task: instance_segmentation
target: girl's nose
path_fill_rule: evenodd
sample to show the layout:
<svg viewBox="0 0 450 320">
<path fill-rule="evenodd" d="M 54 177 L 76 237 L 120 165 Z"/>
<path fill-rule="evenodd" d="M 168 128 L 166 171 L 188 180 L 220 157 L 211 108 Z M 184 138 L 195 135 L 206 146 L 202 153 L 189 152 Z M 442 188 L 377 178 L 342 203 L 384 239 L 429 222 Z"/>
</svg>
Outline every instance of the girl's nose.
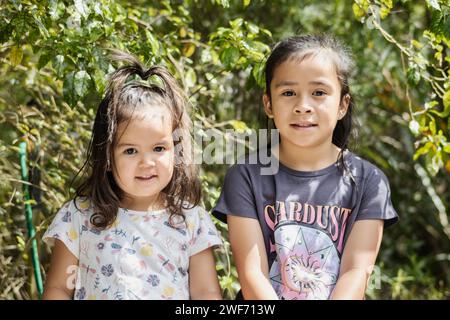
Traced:
<svg viewBox="0 0 450 320">
<path fill-rule="evenodd" d="M 309 100 L 307 95 L 299 95 L 296 101 L 294 106 L 293 111 L 296 114 L 308 113 L 312 112 L 312 108 Z"/>
<path fill-rule="evenodd" d="M 154 160 L 150 154 L 144 154 L 140 162 L 141 165 L 144 166 L 155 166 L 156 164 L 155 160 Z"/>
<path fill-rule="evenodd" d="M 305 102 L 300 101 L 299 103 L 295 105 L 293 110 L 295 114 L 310 113 L 312 112 L 312 107 L 311 107 Z"/>
</svg>

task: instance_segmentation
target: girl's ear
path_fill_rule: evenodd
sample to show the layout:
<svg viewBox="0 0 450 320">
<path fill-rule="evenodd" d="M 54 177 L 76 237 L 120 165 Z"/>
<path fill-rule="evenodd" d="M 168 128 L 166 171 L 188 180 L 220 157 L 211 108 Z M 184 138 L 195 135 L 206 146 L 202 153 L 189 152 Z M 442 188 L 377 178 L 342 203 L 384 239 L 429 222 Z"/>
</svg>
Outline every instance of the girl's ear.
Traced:
<svg viewBox="0 0 450 320">
<path fill-rule="evenodd" d="M 346 115 L 348 108 L 350 104 L 350 96 L 349 94 L 345 94 L 341 101 L 339 108 L 338 115 L 338 120 L 340 120 Z"/>
<path fill-rule="evenodd" d="M 273 112 L 270 100 L 270 97 L 266 94 L 264 94 L 263 97 L 264 110 L 266 114 L 269 118 L 273 118 Z"/>
</svg>

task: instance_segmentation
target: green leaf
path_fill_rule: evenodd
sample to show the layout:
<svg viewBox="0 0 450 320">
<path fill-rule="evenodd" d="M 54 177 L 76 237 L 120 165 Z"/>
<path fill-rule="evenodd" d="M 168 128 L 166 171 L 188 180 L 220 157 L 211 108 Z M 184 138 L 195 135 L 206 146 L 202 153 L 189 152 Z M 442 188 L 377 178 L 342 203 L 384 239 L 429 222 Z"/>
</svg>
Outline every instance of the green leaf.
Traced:
<svg viewBox="0 0 450 320">
<path fill-rule="evenodd" d="M 262 63 L 258 63 L 253 67 L 252 72 L 252 74 L 255 80 L 259 87 L 264 89 L 265 87 L 265 77 L 264 70 L 265 65 Z"/>
<path fill-rule="evenodd" d="M 413 120 L 409 122 L 409 128 L 411 132 L 412 132 L 414 136 L 418 136 L 419 134 L 420 125 L 419 124 L 416 120 Z"/>
<path fill-rule="evenodd" d="M 431 118 L 431 120 L 429 124 L 429 128 L 431 132 L 432 135 L 436 135 L 436 123 L 434 118 Z"/>
<path fill-rule="evenodd" d="M 426 155 L 425 160 L 425 164 L 427 169 L 432 176 L 434 176 L 438 173 L 439 169 L 443 167 L 444 163 L 443 162 L 442 157 L 440 152 L 431 152 Z"/>
<path fill-rule="evenodd" d="M 450 153 L 450 143 L 446 143 L 443 149 L 444 152 L 449 153 Z"/>
<path fill-rule="evenodd" d="M 101 48 L 96 47 L 92 49 L 92 65 L 89 66 L 92 67 L 96 69 L 100 69 L 103 73 L 107 73 L 109 68 L 109 61 L 106 57 L 106 55 Z"/>
<path fill-rule="evenodd" d="M 216 1 L 222 5 L 222 7 L 227 8 L 230 6 L 229 0 L 218 0 Z"/>
<path fill-rule="evenodd" d="M 13 28 L 12 27 L 10 23 L 6 24 L 5 24 L 1 26 L 0 27 L 0 43 L 3 43 L 7 41 L 11 36 Z M 4 23 L 3 21 L 2 24 Z"/>
<path fill-rule="evenodd" d="M 420 50 L 423 46 L 423 44 L 422 44 L 418 41 L 414 39 L 412 39 L 411 42 L 412 45 L 416 48 Z"/>
<path fill-rule="evenodd" d="M 234 47 L 229 47 L 227 48 L 221 52 L 220 57 L 221 62 L 226 66 L 224 67 L 230 68 L 234 65 L 235 65 L 240 56 L 240 52 L 238 48 Z"/>
<path fill-rule="evenodd" d="M 241 133 L 246 131 L 248 128 L 245 122 L 238 120 L 231 120 L 231 124 L 236 131 L 241 132 Z"/>
<path fill-rule="evenodd" d="M 16 236 L 16 240 L 17 242 L 18 248 L 20 251 L 24 251 L 26 244 L 24 239 L 20 236 Z"/>
<path fill-rule="evenodd" d="M 30 28 L 31 24 L 28 22 L 30 22 L 30 18 L 27 14 L 26 12 L 22 12 L 14 19 L 11 22 L 15 30 L 16 36 L 18 38 L 22 37 Z"/>
<path fill-rule="evenodd" d="M 437 115 L 442 118 L 447 118 L 450 114 L 450 90 L 444 94 L 442 101 L 443 99 L 443 111 L 440 111 L 442 112 L 433 109 L 428 111 L 430 111 L 430 112 Z M 426 109 L 436 106 L 438 103 L 437 101 L 433 101 L 432 100 L 433 104 L 429 106 L 425 105 Z"/>
<path fill-rule="evenodd" d="M 41 69 L 47 65 L 47 64 L 50 60 L 52 56 L 52 54 L 48 52 L 42 52 L 40 56 L 38 62 L 38 66 L 37 64 L 38 69 Z"/>
<path fill-rule="evenodd" d="M 196 48 L 195 44 L 194 44 L 190 42 L 185 44 L 182 50 L 183 54 L 187 57 L 191 57 L 195 52 Z"/>
<path fill-rule="evenodd" d="M 215 76 L 211 73 L 207 72 L 206 74 L 205 72 L 205 78 L 209 81 L 211 81 L 214 77 Z"/>
<path fill-rule="evenodd" d="M 365 16 L 366 12 L 361 6 L 355 3 L 353 3 L 352 8 L 354 16 L 359 20 L 361 20 L 361 18 Z"/>
<path fill-rule="evenodd" d="M 201 50 L 200 59 L 201 63 L 205 64 L 210 62 L 212 59 L 212 57 L 211 52 L 209 48 L 202 48 Z"/>
<path fill-rule="evenodd" d="M 252 0 L 243 0 L 243 4 L 244 8 L 245 8 L 250 5 L 251 1 Z"/>
<path fill-rule="evenodd" d="M 67 74 L 64 80 L 63 85 L 63 95 L 65 100 L 69 105 L 73 106 L 76 104 L 77 100 L 74 81 L 75 73 L 73 72 L 69 72 L 71 73 Z"/>
<path fill-rule="evenodd" d="M 250 33 L 254 34 L 258 34 L 259 32 L 259 27 L 252 23 L 246 23 L 247 27 L 247 29 L 248 29 Z"/>
<path fill-rule="evenodd" d="M 244 20 L 242 18 L 238 18 L 238 19 L 233 20 L 229 22 L 232 28 L 235 29 L 240 29 L 242 27 Z"/>
<path fill-rule="evenodd" d="M 76 94 L 80 97 L 84 97 L 87 93 L 89 91 L 90 81 L 91 79 L 89 75 L 86 71 L 82 70 L 76 73 L 74 77 L 74 86 Z"/>
<path fill-rule="evenodd" d="M 35 16 L 33 16 L 35 23 L 38 27 L 40 34 L 42 35 L 44 39 L 49 37 L 50 35 L 47 29 L 44 25 L 39 17 Z"/>
<path fill-rule="evenodd" d="M 103 29 L 98 21 L 95 21 L 88 24 L 88 28 L 86 30 L 88 33 L 89 38 L 91 42 L 95 42 L 96 41 L 104 34 L 104 30 Z"/>
<path fill-rule="evenodd" d="M 391 0 L 381 0 L 381 3 L 388 8 L 391 9 L 393 8 L 393 1 Z"/>
<path fill-rule="evenodd" d="M 77 12 L 84 18 L 87 18 L 89 15 L 89 10 L 90 12 L 88 5 L 87 7 L 86 1 L 82 0 L 74 0 L 75 7 Z"/>
<path fill-rule="evenodd" d="M 12 65 L 15 66 L 19 65 L 21 62 L 23 57 L 23 53 L 22 48 L 18 46 L 14 46 L 11 50 L 9 55 L 9 59 Z"/>
<path fill-rule="evenodd" d="M 67 66 L 67 64 L 63 55 L 58 55 L 52 60 L 52 64 L 55 71 L 58 77 L 61 78 L 64 74 L 65 69 Z"/>
<path fill-rule="evenodd" d="M 426 154 L 430 151 L 433 146 L 433 143 L 431 142 L 427 142 L 424 146 L 420 147 L 415 153 L 413 157 L 413 160 L 416 161 L 421 155 Z"/>
<path fill-rule="evenodd" d="M 189 88 L 194 87 L 197 81 L 197 77 L 195 72 L 193 68 L 188 68 L 187 72 L 185 74 L 185 82 L 187 87 Z"/>
<path fill-rule="evenodd" d="M 159 43 L 159 42 L 150 31 L 146 30 L 145 32 L 147 38 L 150 43 L 151 48 L 153 55 L 158 55 L 160 46 Z"/>
<path fill-rule="evenodd" d="M 420 73 L 416 67 L 410 67 L 409 69 L 408 67 L 407 74 L 408 82 L 410 82 L 410 84 L 417 85 L 419 82 L 421 78 L 421 77 Z"/>
<path fill-rule="evenodd" d="M 48 12 L 52 20 L 55 21 L 59 19 L 62 14 L 64 9 L 64 5 L 63 3 L 56 0 L 50 0 L 50 5 L 48 9 Z"/>
<path fill-rule="evenodd" d="M 448 39 L 450 39 L 450 15 L 448 15 L 444 17 L 445 22 L 444 20 L 443 32 L 443 36 Z"/>
<path fill-rule="evenodd" d="M 93 79 L 95 86 L 97 92 L 101 95 L 104 93 L 105 87 L 106 86 L 105 81 L 105 73 L 100 69 L 96 69 L 94 72 Z"/>
<path fill-rule="evenodd" d="M 185 38 L 187 36 L 187 32 L 185 27 L 184 26 L 180 28 L 179 33 L 179 34 L 181 38 Z"/>
<path fill-rule="evenodd" d="M 438 0 L 426 0 L 427 4 L 431 7 L 439 11 L 441 10 L 440 6 L 438 2 Z"/>
<path fill-rule="evenodd" d="M 441 11 L 433 11 L 431 15 L 431 18 L 429 30 L 433 33 L 437 35 L 442 33 L 444 28 L 444 17 Z"/>
</svg>

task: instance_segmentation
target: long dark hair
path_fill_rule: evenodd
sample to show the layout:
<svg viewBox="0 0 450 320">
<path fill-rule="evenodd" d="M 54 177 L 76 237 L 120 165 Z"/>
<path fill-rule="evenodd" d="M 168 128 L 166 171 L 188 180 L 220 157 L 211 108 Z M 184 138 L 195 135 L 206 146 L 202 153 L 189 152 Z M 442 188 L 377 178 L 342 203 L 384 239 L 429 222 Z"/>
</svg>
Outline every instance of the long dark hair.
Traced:
<svg viewBox="0 0 450 320">
<path fill-rule="evenodd" d="M 332 143 L 341 148 L 339 159 L 341 168 L 345 168 L 343 156 L 344 151 L 348 148 L 349 141 L 352 131 L 353 122 L 352 115 L 355 106 L 353 98 L 350 92 L 349 84 L 348 80 L 354 64 L 349 50 L 340 42 L 335 38 L 329 35 L 302 35 L 289 37 L 281 41 L 276 44 L 266 62 L 265 69 L 265 82 L 266 86 L 265 91 L 269 98 L 271 99 L 270 85 L 276 68 L 281 64 L 293 56 L 300 59 L 304 59 L 321 51 L 327 50 L 331 52 L 331 56 L 335 65 L 337 74 L 341 87 L 341 104 L 344 97 L 349 96 L 349 105 L 346 115 L 338 121 L 333 132 Z"/>
<path fill-rule="evenodd" d="M 110 78 L 106 93 L 98 108 L 93 127 L 91 139 L 87 151 L 87 159 L 77 175 L 81 174 L 86 177 L 76 189 L 75 202 L 79 198 L 89 198 L 94 213 L 91 217 L 91 222 L 96 228 L 104 229 L 111 225 L 116 219 L 119 206 L 124 194 L 114 179 L 111 168 L 115 166 L 113 154 L 114 148 L 118 140 L 117 129 L 120 124 L 131 120 L 135 113 L 159 105 L 165 106 L 171 114 L 175 151 L 175 164 L 172 178 L 169 183 L 162 191 L 166 196 L 167 207 L 170 213 L 170 223 L 174 215 L 181 216 L 184 222 L 183 209 L 187 209 L 196 205 L 200 202 L 201 190 L 197 167 L 193 161 L 192 141 L 190 133 L 191 123 L 188 113 L 187 100 L 184 92 L 179 86 L 174 78 L 164 67 L 158 66 L 147 68 L 134 56 L 124 52 L 113 50 L 112 59 L 126 64 L 113 72 Z M 153 76 L 157 79 L 163 86 L 149 81 Z M 126 82 L 132 77 L 137 77 L 141 79 Z"/>
</svg>

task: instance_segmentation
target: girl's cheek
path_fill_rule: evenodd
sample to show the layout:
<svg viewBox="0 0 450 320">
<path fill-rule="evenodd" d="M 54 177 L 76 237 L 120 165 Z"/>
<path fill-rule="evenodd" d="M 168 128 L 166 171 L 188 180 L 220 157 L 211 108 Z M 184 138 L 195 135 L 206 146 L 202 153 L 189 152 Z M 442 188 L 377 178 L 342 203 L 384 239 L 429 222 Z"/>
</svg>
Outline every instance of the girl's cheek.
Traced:
<svg viewBox="0 0 450 320">
<path fill-rule="evenodd" d="M 174 156 L 174 154 L 171 150 L 170 152 L 166 152 L 160 159 L 160 162 L 162 162 L 166 164 L 169 162 L 173 162 Z"/>
<path fill-rule="evenodd" d="M 160 165 L 167 165 L 167 162 L 170 161 L 171 158 L 173 158 L 173 156 L 171 152 L 164 152 L 164 153 L 158 156 L 154 161 Z"/>
</svg>

